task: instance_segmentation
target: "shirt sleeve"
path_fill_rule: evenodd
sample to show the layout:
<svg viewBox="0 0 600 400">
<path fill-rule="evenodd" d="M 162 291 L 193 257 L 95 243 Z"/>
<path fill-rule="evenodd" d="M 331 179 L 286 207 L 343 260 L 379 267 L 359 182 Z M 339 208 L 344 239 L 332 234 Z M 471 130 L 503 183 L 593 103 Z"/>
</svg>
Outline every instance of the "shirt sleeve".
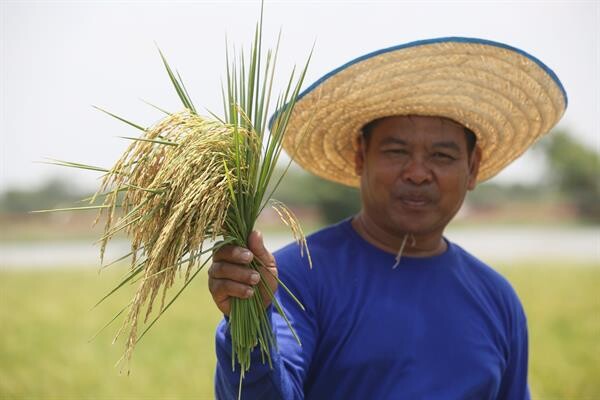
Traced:
<svg viewBox="0 0 600 400">
<path fill-rule="evenodd" d="M 267 362 L 263 363 L 259 348 L 255 348 L 251 355 L 251 367 L 245 374 L 242 384 L 242 399 L 304 399 L 304 384 L 307 376 L 315 346 L 317 334 L 317 325 L 314 312 L 314 299 L 310 296 L 308 285 L 301 281 L 306 271 L 298 270 L 308 268 L 304 265 L 288 265 L 278 260 L 280 278 L 304 306 L 306 310 L 302 310 L 283 288 L 277 288 L 276 296 L 300 340 L 301 346 L 290 330 L 284 318 L 270 305 L 267 309 L 275 335 L 278 349 L 272 349 L 272 370 Z M 218 326 L 216 333 L 216 348 L 217 362 L 215 380 L 215 395 L 217 399 L 237 399 L 240 381 L 240 366 L 236 363 L 235 370 L 232 369 L 231 348 L 231 338 L 227 321 L 225 317 Z"/>
<path fill-rule="evenodd" d="M 527 379 L 528 373 L 528 333 L 526 317 L 520 305 L 517 312 L 516 322 L 511 339 L 508 362 L 502 378 L 498 399 L 517 400 L 525 399 L 529 400 L 530 396 Z"/>
</svg>

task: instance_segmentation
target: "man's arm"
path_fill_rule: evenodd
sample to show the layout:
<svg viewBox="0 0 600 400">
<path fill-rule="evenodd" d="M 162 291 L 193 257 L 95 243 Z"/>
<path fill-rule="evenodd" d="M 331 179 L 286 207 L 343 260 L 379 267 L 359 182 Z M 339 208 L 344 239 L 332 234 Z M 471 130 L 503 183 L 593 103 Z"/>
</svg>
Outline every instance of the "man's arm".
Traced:
<svg viewBox="0 0 600 400">
<path fill-rule="evenodd" d="M 306 265 L 295 265 L 295 260 L 287 261 L 281 278 L 305 307 L 306 311 L 302 310 L 284 290 L 276 290 L 276 296 L 300 339 L 302 346 L 297 342 L 283 318 L 277 312 L 272 304 L 267 305 L 267 313 L 270 317 L 277 342 L 278 350 L 273 349 L 271 353 L 273 369 L 262 358 L 258 346 L 251 354 L 251 369 L 246 372 L 242 384 L 242 397 L 248 399 L 304 399 L 304 384 L 309 368 L 316 339 L 317 326 L 314 316 L 314 307 L 301 271 Z M 242 297 L 246 290 L 245 286 L 252 285 L 244 278 L 247 268 L 239 265 L 248 260 L 247 256 L 242 262 L 242 248 L 227 248 L 222 252 L 215 254 L 215 262 L 209 273 L 209 286 L 216 304 L 223 311 L 229 311 L 228 298 L 235 296 Z M 227 312 L 217 328 L 216 337 L 216 345 L 217 363 L 215 381 L 215 394 L 218 399 L 237 399 L 240 380 L 240 366 L 235 362 L 235 370 L 232 370 L 231 345 L 231 337 L 229 333 Z M 249 241 L 249 246 L 257 258 L 260 254 L 261 261 L 277 272 L 275 260 L 264 248 L 261 236 L 252 236 Z M 217 282 L 210 282 L 226 278 L 233 283 Z M 225 290 L 238 291 L 230 295 L 224 294 Z"/>
<path fill-rule="evenodd" d="M 509 357 L 507 365 L 503 374 L 498 399 L 517 400 L 529 400 L 530 396 L 527 379 L 528 373 L 528 334 L 526 317 L 519 303 L 518 311 L 516 312 L 515 323 L 510 344 Z"/>
</svg>

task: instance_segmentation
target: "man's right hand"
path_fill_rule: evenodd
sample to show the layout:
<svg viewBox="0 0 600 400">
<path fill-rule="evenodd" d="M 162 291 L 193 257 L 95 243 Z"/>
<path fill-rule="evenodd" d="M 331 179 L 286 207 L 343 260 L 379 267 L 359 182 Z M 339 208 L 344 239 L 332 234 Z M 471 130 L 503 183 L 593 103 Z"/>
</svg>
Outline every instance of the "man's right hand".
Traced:
<svg viewBox="0 0 600 400">
<path fill-rule="evenodd" d="M 257 290 L 262 297 L 265 307 L 272 303 L 267 290 L 262 287 L 260 275 L 247 265 L 256 257 L 263 280 L 274 293 L 277 288 L 277 269 L 274 257 L 264 246 L 262 235 L 258 231 L 253 231 L 248 238 L 248 249 L 229 245 L 224 246 L 213 254 L 213 262 L 208 272 L 208 285 L 214 301 L 218 308 L 224 315 L 228 316 L 231 309 L 230 299 L 234 297 L 241 298 L 250 298 Z"/>
</svg>

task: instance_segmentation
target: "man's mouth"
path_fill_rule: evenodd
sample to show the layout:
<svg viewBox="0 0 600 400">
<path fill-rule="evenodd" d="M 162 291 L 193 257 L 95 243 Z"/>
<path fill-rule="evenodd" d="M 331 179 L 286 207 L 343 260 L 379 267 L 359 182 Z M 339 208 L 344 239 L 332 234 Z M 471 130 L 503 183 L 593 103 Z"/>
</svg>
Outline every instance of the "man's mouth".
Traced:
<svg viewBox="0 0 600 400">
<path fill-rule="evenodd" d="M 405 194 L 397 197 L 401 204 L 406 207 L 415 209 L 424 208 L 428 206 L 433 202 L 431 197 L 419 194 L 420 195 L 412 194 Z"/>
<path fill-rule="evenodd" d="M 424 206 L 428 204 L 428 201 L 427 201 L 423 199 L 411 199 L 405 198 L 400 200 L 407 205 L 413 207 L 420 207 Z"/>
</svg>

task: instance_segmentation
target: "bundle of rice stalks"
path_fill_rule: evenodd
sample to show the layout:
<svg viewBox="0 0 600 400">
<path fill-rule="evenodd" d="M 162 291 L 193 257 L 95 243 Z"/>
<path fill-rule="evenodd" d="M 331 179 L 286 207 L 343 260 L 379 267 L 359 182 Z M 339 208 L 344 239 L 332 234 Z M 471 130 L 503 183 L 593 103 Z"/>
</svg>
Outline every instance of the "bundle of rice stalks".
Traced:
<svg viewBox="0 0 600 400">
<path fill-rule="evenodd" d="M 308 62 L 296 80 L 292 71 L 287 87 L 277 102 L 278 114 L 269 133 L 266 128 L 277 50 L 268 52 L 264 58 L 261 49 L 262 11 L 247 63 L 243 53 L 240 58 L 228 53 L 227 84 L 223 94 L 225 117 L 221 119 L 214 116 L 208 118 L 198 115 L 179 75 L 175 76 L 161 52 L 162 60 L 184 107 L 184 111 L 169 113 L 152 128 L 145 128 L 110 113 L 114 117 L 142 131 L 142 136 L 132 139 L 131 144 L 112 168 L 108 169 L 57 160 L 52 163 L 70 167 L 89 169 L 105 173 L 100 189 L 91 200 L 92 205 L 69 210 L 98 208 L 106 220 L 100 253 L 102 260 L 108 242 L 118 233 L 125 232 L 131 240 L 131 252 L 116 261 L 131 257 L 131 269 L 121 283 L 103 298 L 101 302 L 124 285 L 133 282 L 139 284 L 132 300 L 115 318 L 125 312 L 123 324 L 117 335 L 124 329 L 129 329 L 123 360 L 129 360 L 135 345 L 188 285 L 210 258 L 201 256 L 227 244 L 244 245 L 260 213 L 268 203 L 282 176 L 272 179 L 276 164 L 282 149 L 282 141 L 288 120 L 301 86 Z M 276 342 L 259 293 L 248 299 L 233 299 L 229 322 L 233 345 L 232 367 L 239 363 L 242 377 L 250 366 L 250 352 L 258 345 L 264 357 L 269 362 Z M 306 242 L 297 220 L 283 204 L 274 201 L 273 206 L 307 252 Z M 181 274 L 185 277 L 183 287 L 167 301 L 167 293 Z M 271 296 L 274 307 L 287 319 L 283 310 L 262 278 L 261 286 Z M 261 275 L 270 272 L 255 259 L 249 266 Z M 143 332 L 138 334 L 140 323 L 146 324 Z M 154 305 L 160 297 L 160 304 L 156 313 Z M 289 292 L 283 283 L 279 282 L 281 288 Z"/>
</svg>

